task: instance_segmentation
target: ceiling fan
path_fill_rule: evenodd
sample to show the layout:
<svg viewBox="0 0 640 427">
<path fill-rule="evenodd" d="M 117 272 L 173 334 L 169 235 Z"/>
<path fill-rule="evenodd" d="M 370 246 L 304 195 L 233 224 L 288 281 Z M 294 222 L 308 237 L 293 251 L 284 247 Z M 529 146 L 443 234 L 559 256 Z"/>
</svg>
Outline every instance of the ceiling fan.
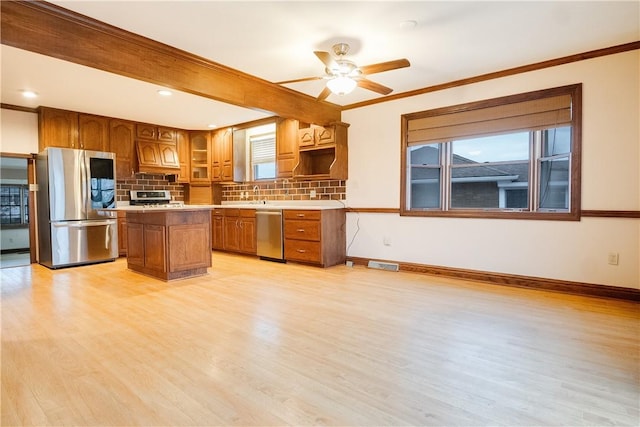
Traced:
<svg viewBox="0 0 640 427">
<path fill-rule="evenodd" d="M 337 58 L 333 58 L 329 52 L 323 51 L 314 51 L 314 53 L 325 65 L 325 76 L 304 78 L 278 82 L 275 84 L 285 84 L 323 79 L 327 79 L 327 85 L 316 99 L 321 100 L 326 99 L 331 93 L 342 95 L 349 93 L 357 86 L 385 95 L 391 93 L 393 89 L 372 81 L 367 78 L 368 75 L 410 66 L 408 59 L 401 59 L 358 67 L 355 63 L 344 58 L 349 50 L 349 45 L 346 43 L 336 43 L 332 48 Z"/>
</svg>

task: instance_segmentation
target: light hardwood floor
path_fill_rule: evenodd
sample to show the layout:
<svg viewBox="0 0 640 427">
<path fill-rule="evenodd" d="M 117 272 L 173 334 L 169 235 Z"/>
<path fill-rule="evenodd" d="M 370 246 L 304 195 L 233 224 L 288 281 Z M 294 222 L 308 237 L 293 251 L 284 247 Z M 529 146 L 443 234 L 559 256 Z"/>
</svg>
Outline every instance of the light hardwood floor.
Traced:
<svg viewBox="0 0 640 427">
<path fill-rule="evenodd" d="M 340 266 L 327 269 L 262 261 L 253 258 L 215 253 L 208 276 L 167 283 L 127 271 L 125 261 L 53 271 L 38 265 L 1 270 L 2 348 L 1 425 L 171 425 L 485 425 L 590 426 L 639 425 L 639 355 L 640 323 L 639 304 L 482 284 L 409 273 L 398 273 Z"/>
</svg>

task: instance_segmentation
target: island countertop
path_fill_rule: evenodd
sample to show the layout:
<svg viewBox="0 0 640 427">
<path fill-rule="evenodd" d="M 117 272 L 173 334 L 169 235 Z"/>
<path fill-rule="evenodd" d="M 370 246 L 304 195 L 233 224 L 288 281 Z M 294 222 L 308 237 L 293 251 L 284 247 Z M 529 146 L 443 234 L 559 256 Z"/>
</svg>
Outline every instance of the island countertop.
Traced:
<svg viewBox="0 0 640 427">
<path fill-rule="evenodd" d="M 123 205 L 113 208 L 103 209 L 106 211 L 111 211 L 134 212 L 138 213 L 159 212 L 168 212 L 166 211 L 176 212 L 195 211 L 210 210 L 214 209 L 214 205 L 189 205 L 173 203 L 168 204 L 151 206 L 139 205 Z"/>
</svg>

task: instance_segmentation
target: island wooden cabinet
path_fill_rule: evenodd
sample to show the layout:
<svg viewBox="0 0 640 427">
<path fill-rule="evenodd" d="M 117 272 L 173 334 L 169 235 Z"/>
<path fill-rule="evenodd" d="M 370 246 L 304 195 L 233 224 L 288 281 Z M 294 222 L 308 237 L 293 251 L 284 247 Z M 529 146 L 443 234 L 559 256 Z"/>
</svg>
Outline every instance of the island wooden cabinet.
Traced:
<svg viewBox="0 0 640 427">
<path fill-rule="evenodd" d="M 122 212 L 118 212 L 117 218 L 118 228 L 118 240 L 119 256 L 127 256 L 127 243 L 128 239 L 127 234 L 127 230 L 126 213 Z"/>
<path fill-rule="evenodd" d="M 212 219 L 212 250 L 224 250 L 224 209 L 214 209 L 211 211 Z"/>
<path fill-rule="evenodd" d="M 143 212 L 135 212 L 127 211 L 127 261 L 129 269 L 165 280 L 182 278 L 205 274 L 211 265 L 210 237 L 211 229 L 211 215 L 209 209 L 195 210 L 181 210 L 174 210 Z"/>
<path fill-rule="evenodd" d="M 346 215 L 344 209 L 311 210 L 288 210 L 283 211 L 284 221 L 284 260 L 315 264 L 325 267 L 344 263 L 346 258 L 346 234 L 345 229 Z"/>
</svg>

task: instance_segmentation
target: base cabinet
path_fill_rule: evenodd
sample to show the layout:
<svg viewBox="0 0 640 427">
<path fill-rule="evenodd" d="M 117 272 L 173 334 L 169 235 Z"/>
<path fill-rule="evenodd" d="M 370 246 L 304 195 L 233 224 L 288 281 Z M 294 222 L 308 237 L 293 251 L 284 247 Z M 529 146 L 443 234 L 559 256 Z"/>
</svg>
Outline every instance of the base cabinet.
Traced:
<svg viewBox="0 0 640 427">
<path fill-rule="evenodd" d="M 212 216 L 212 250 L 224 250 L 224 209 L 213 209 L 211 214 Z"/>
<path fill-rule="evenodd" d="M 126 214 L 123 212 L 118 212 L 118 238 L 119 252 L 119 256 L 127 256 L 127 243 L 128 238 L 127 235 L 127 231 Z"/>
<path fill-rule="evenodd" d="M 344 263 L 346 259 L 346 234 L 345 230 L 346 214 L 344 209 L 330 209 L 326 210 L 284 210 L 284 252 L 285 260 L 314 264 L 326 267 Z"/>
<path fill-rule="evenodd" d="M 224 209 L 223 228 L 223 235 L 222 239 L 223 247 L 225 251 L 253 254 L 257 254 L 256 233 L 256 228 L 255 209 Z"/>
<path fill-rule="evenodd" d="M 133 212 L 127 212 L 127 261 L 129 269 L 164 280 L 169 280 L 206 274 L 207 268 L 211 266 L 210 238 L 211 230 L 211 215 L 209 209 L 189 211 Z"/>
</svg>

